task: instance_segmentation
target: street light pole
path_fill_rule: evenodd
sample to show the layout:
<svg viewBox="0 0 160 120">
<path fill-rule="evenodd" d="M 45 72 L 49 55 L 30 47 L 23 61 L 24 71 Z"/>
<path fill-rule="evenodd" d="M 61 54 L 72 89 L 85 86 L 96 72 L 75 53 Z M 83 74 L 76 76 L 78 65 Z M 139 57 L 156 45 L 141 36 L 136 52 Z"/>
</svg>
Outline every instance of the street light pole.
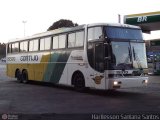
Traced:
<svg viewBox="0 0 160 120">
<path fill-rule="evenodd" d="M 122 15 L 118 14 L 118 23 L 121 23 L 121 16 Z"/>
<path fill-rule="evenodd" d="M 24 38 L 25 36 L 25 25 L 27 21 L 22 21 L 22 22 L 24 25 Z"/>
</svg>

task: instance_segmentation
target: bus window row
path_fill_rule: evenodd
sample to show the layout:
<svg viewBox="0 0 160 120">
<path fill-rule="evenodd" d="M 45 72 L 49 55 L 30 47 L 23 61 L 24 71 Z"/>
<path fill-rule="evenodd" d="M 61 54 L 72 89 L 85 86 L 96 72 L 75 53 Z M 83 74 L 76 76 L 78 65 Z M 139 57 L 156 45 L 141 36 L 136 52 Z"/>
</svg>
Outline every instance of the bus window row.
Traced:
<svg viewBox="0 0 160 120">
<path fill-rule="evenodd" d="M 13 43 L 9 43 L 8 46 L 8 53 L 26 52 L 29 51 L 37 51 L 41 50 L 39 51 L 54 49 L 72 48 L 77 47 L 82 47 L 84 43 L 84 31 L 78 31 L 73 33 L 73 32 L 68 34 L 68 40 L 67 38 L 67 34 L 56 35 L 56 36 L 45 37 L 38 39 L 34 39 L 26 41 L 20 41 Z M 69 42 L 66 42 L 67 41 Z"/>
</svg>

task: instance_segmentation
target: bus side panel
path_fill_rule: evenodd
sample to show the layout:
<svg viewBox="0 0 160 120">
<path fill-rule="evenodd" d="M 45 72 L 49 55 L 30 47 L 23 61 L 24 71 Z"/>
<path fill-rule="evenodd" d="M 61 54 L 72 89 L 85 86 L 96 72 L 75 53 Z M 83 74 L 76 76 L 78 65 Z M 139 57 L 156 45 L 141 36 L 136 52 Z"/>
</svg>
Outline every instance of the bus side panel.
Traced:
<svg viewBox="0 0 160 120">
<path fill-rule="evenodd" d="M 17 64 L 7 64 L 7 76 L 15 78 L 13 77 L 15 77 L 15 73 L 17 66 L 18 68 Z"/>
<path fill-rule="evenodd" d="M 51 53 L 51 58 L 49 63 L 45 71 L 45 73 L 43 77 L 44 81 L 49 82 L 55 83 L 59 83 L 60 80 L 62 75 L 63 75 L 63 72 L 65 67 L 68 60 L 68 58 L 70 54 L 70 52 L 64 51 L 56 51 Z M 67 79 L 63 80 L 65 81 L 64 84 L 67 83 L 67 81 L 66 83 Z"/>
<path fill-rule="evenodd" d="M 94 87 L 94 83 L 93 80 L 90 79 L 90 73 L 89 75 L 90 71 L 90 67 L 89 69 L 87 63 L 84 62 L 84 50 L 76 50 L 72 51 L 72 52 L 69 58 L 67 63 L 68 73 L 68 83 L 66 84 L 71 85 L 72 81 L 72 77 L 75 72 L 78 71 L 82 73 L 85 81 L 85 86 L 88 87 Z"/>
<path fill-rule="evenodd" d="M 34 67 L 34 80 L 38 81 L 42 81 L 44 70 L 44 68 L 45 64 L 43 63 L 38 63 L 40 64 L 35 64 Z"/>
<path fill-rule="evenodd" d="M 7 76 L 11 77 L 15 77 L 16 70 L 19 69 L 21 71 L 24 69 L 22 68 L 27 68 L 27 64 L 26 63 L 28 62 L 25 62 L 21 61 L 20 56 L 21 58 L 22 54 L 15 54 L 13 55 L 7 55 L 7 62 L 6 67 L 7 65 L 7 69 L 6 73 L 7 71 Z"/>
<path fill-rule="evenodd" d="M 28 66 L 27 73 L 28 71 L 28 79 L 31 80 L 35 80 L 34 69 L 34 64 L 29 63 Z"/>
<path fill-rule="evenodd" d="M 34 65 L 35 79 L 33 80 L 42 81 L 46 78 L 43 78 L 44 74 L 45 74 L 45 70 L 48 64 L 48 62 L 50 59 L 50 52 L 44 52 L 46 53 L 41 53 L 42 57 L 40 63 L 38 64 L 36 64 Z"/>
</svg>

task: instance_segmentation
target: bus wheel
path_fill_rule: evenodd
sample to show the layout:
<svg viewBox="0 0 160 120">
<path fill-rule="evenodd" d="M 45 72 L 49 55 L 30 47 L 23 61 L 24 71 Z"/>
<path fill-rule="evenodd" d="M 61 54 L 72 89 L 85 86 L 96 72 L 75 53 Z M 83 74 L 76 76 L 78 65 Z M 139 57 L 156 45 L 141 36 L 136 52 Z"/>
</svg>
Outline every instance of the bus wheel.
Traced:
<svg viewBox="0 0 160 120">
<path fill-rule="evenodd" d="M 83 75 L 80 73 L 76 73 L 78 74 L 75 74 L 73 79 L 74 83 L 75 90 L 80 92 L 84 92 L 85 88 L 85 81 Z"/>
<path fill-rule="evenodd" d="M 27 82 L 28 84 L 28 74 L 26 70 L 22 72 L 22 82 L 26 84 Z"/>
<path fill-rule="evenodd" d="M 18 82 L 21 83 L 22 83 L 22 75 L 20 70 L 17 70 L 16 73 L 16 77 Z"/>
</svg>

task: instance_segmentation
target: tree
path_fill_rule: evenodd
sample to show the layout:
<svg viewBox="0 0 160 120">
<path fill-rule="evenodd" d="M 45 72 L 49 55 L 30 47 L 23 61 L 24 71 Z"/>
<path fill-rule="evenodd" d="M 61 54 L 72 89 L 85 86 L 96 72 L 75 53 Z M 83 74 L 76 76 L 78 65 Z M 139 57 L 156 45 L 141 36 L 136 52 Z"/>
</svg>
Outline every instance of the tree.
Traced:
<svg viewBox="0 0 160 120">
<path fill-rule="evenodd" d="M 53 23 L 47 30 L 48 31 L 60 28 L 65 27 L 74 27 L 79 25 L 77 23 L 73 23 L 71 20 L 61 19 L 60 20 Z"/>
<path fill-rule="evenodd" d="M 2 43 L 2 45 L 0 42 L 0 58 L 7 56 L 6 55 L 6 44 Z"/>
</svg>

